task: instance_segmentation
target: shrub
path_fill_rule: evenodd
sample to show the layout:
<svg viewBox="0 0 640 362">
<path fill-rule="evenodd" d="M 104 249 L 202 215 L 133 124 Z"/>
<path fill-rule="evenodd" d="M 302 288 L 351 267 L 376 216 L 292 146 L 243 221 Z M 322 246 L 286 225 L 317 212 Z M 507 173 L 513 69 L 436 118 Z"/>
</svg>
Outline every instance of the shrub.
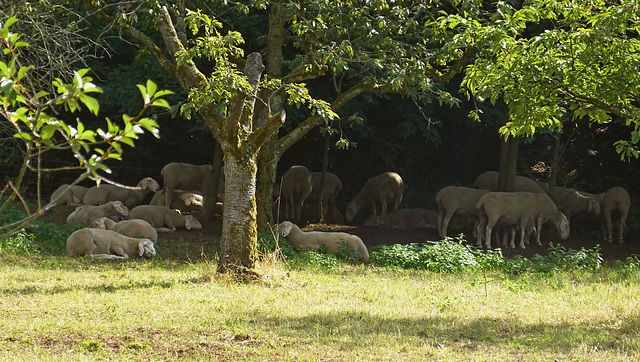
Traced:
<svg viewBox="0 0 640 362">
<path fill-rule="evenodd" d="M 258 235 L 258 244 L 257 249 L 261 255 L 265 255 L 276 251 L 276 246 L 279 250 L 280 254 L 285 260 L 289 260 L 295 257 L 296 253 L 293 247 L 286 239 L 281 237 L 276 244 L 276 240 L 271 232 L 259 232 Z"/>
</svg>

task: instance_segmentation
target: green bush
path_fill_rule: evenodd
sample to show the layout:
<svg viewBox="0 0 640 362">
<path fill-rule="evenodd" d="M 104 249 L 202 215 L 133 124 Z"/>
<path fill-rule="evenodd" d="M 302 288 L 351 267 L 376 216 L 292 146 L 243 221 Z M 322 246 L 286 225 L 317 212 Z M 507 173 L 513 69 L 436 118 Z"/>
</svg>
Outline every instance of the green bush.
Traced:
<svg viewBox="0 0 640 362">
<path fill-rule="evenodd" d="M 26 232 L 19 232 L 19 233 L 7 238 L 0 240 L 0 252 L 8 252 L 18 254 L 30 255 L 28 256 L 39 254 L 40 250 L 37 244 L 36 244 L 34 235 Z"/>
<path fill-rule="evenodd" d="M 549 249 L 550 253 L 546 256 L 535 255 L 532 259 L 532 263 L 531 268 L 537 272 L 550 272 L 566 270 L 585 270 L 594 271 L 599 269 L 602 264 L 602 257 L 599 245 L 592 249 L 588 249 L 582 248 L 578 250 L 567 249 L 560 245 L 550 243 Z"/>
<path fill-rule="evenodd" d="M 614 270 L 615 270 L 624 276 L 630 275 L 640 270 L 640 256 L 635 254 L 628 257 L 623 261 L 617 260 L 614 265 Z"/>
<path fill-rule="evenodd" d="M 259 232 L 258 235 L 258 242 L 257 249 L 261 255 L 265 255 L 276 251 L 276 246 L 280 251 L 281 255 L 283 256 L 284 260 L 289 260 L 295 257 L 296 253 L 293 247 L 286 239 L 281 237 L 276 244 L 276 240 L 271 232 Z"/>
</svg>

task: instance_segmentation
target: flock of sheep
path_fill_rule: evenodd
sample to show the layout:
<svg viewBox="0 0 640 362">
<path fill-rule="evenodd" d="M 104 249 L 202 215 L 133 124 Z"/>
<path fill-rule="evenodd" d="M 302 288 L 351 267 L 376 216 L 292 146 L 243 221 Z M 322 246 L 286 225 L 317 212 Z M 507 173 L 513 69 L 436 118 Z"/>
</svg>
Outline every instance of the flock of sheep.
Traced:
<svg viewBox="0 0 640 362">
<path fill-rule="evenodd" d="M 630 206 L 629 194 L 623 188 L 614 187 L 603 193 L 591 194 L 573 189 L 558 187 L 551 189 L 547 185 L 522 176 L 516 176 L 513 192 L 498 192 L 498 172 L 485 172 L 476 179 L 474 187 L 446 186 L 438 192 L 435 199 L 439 211 L 417 208 L 398 210 L 406 186 L 398 173 L 386 172 L 369 179 L 346 207 L 344 219 L 336 204 L 338 194 L 342 188 L 342 181 L 334 173 L 326 173 L 324 192 L 320 193 L 322 173 L 309 171 L 305 166 L 295 165 L 283 174 L 281 185 L 274 187 L 274 214 L 279 218 L 279 201 L 281 196 L 284 221 L 278 224 L 277 229 L 298 250 L 314 250 L 324 246 L 333 253 L 343 244 L 354 249 L 362 262 L 370 260 L 367 248 L 358 236 L 340 232 L 304 232 L 290 220 L 301 222 L 316 210 L 320 211 L 319 218 L 335 223 L 352 222 L 361 210 L 370 208 L 373 214 L 364 220 L 364 225 L 380 225 L 395 228 L 437 228 L 441 237 L 446 237 L 450 228 L 457 220 L 472 226 L 479 246 L 492 247 L 492 236 L 499 242 L 502 236 L 502 246 L 514 248 L 516 236 L 519 232 L 519 247 L 524 248 L 533 234 L 537 244 L 541 246 L 541 231 L 544 224 L 550 222 L 564 241 L 569 235 L 571 216 L 579 212 L 590 212 L 601 220 L 604 240 L 612 241 L 614 229 L 618 230 L 618 241 L 622 244 L 624 227 Z M 173 231 L 177 228 L 200 229 L 202 225 L 190 212 L 202 210 L 204 190 L 212 183 L 212 165 L 199 166 L 172 161 L 161 170 L 164 186 L 161 191 L 158 182 L 149 177 L 142 179 L 134 189 L 105 184 L 88 188 L 77 186 L 62 185 L 51 195 L 51 204 L 79 205 L 67 218 L 67 223 L 86 226 L 71 235 L 67 241 L 67 254 L 72 255 L 88 255 L 98 258 L 126 258 L 132 256 L 154 256 L 158 231 Z M 388 203 L 395 211 L 388 212 Z"/>
</svg>

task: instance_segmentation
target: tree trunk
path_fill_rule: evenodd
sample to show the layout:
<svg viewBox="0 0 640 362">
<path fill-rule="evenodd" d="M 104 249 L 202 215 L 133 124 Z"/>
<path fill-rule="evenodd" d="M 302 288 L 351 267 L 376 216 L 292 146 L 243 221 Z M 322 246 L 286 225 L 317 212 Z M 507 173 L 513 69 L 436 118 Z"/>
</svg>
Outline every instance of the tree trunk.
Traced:
<svg viewBox="0 0 640 362">
<path fill-rule="evenodd" d="M 213 157 L 212 178 L 210 185 L 203 191 L 205 194 L 205 201 L 201 218 L 201 222 L 209 222 L 213 221 L 216 208 L 216 204 L 218 200 L 218 192 L 220 185 L 220 180 L 222 175 L 223 159 L 223 153 L 219 143 L 215 141 L 215 148 Z"/>
<path fill-rule="evenodd" d="M 256 181 L 257 169 L 256 156 L 248 159 L 246 154 L 241 154 L 241 158 L 236 157 L 234 153 L 226 153 L 224 159 L 224 168 L 226 180 L 225 185 L 225 205 L 218 268 L 218 272 L 235 271 L 240 271 L 253 268 L 256 259 L 257 243 L 256 212 Z"/>
<path fill-rule="evenodd" d="M 322 222 L 326 222 L 325 216 L 328 210 L 324 210 L 324 206 L 323 202 L 324 194 L 326 186 L 326 176 L 328 168 L 329 157 L 330 139 L 330 133 L 327 133 L 326 136 L 323 151 L 323 157 L 321 170 L 322 174 L 321 174 L 319 199 L 319 214 Z M 333 209 L 330 213 L 333 219 Z"/>
<path fill-rule="evenodd" d="M 501 144 L 501 153 L 498 188 L 501 191 L 512 192 L 514 188 L 514 182 L 516 174 L 518 151 L 518 141 L 514 137 L 510 136 Z"/>
<path fill-rule="evenodd" d="M 261 149 L 258 159 L 257 192 L 256 198 L 258 207 L 257 224 L 258 230 L 262 232 L 270 231 L 270 225 L 273 225 L 276 221 L 272 211 L 273 199 L 273 189 L 276 182 L 277 167 L 279 159 L 278 155 L 274 153 L 272 149 L 273 141 L 268 141 Z"/>
</svg>

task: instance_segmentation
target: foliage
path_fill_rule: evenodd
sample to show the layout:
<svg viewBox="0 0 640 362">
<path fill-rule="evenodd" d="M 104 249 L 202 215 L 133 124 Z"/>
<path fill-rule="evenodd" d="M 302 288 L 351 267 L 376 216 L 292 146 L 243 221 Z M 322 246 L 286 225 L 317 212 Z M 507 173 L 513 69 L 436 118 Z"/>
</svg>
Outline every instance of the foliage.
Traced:
<svg viewBox="0 0 640 362">
<path fill-rule="evenodd" d="M 285 261 L 289 260 L 295 257 L 296 253 L 292 245 L 284 238 L 278 238 L 277 240 L 271 232 L 258 232 L 258 240 L 257 249 L 260 254 L 264 255 L 278 251 Z"/>
<path fill-rule="evenodd" d="M 18 191 L 26 171 L 29 170 L 38 173 L 38 186 L 42 173 L 62 170 L 77 169 L 86 170 L 75 183 L 87 177 L 94 178 L 98 183 L 104 177 L 101 172 L 110 173 L 110 169 L 103 163 L 109 159 L 121 159 L 124 144 L 133 147 L 134 143 L 145 130 L 159 138 L 158 126 L 154 119 L 142 116 L 151 107 L 169 108 L 169 104 L 163 97 L 173 93 L 167 90 L 158 90 L 156 84 L 151 81 L 138 87 L 144 101 L 144 107 L 137 116 L 122 115 L 122 125 L 107 118 L 107 129 L 88 129 L 78 118 L 75 127 L 59 115 L 66 113 L 74 114 L 85 108 L 93 115 L 97 115 L 99 111 L 99 101 L 91 95 L 102 92 L 88 75 L 90 69 L 83 69 L 75 72 L 71 83 L 66 83 L 60 78 L 55 79 L 52 83 L 55 90 L 53 94 L 38 89 L 39 83 L 32 75 L 34 70 L 33 66 L 23 66 L 21 62 L 21 49 L 28 47 L 28 43 L 22 41 L 22 35 L 10 32 L 10 27 L 18 21 L 13 17 L 7 20 L 0 29 L 0 43 L 4 58 L 0 58 L 0 113 L 7 128 L 11 128 L 15 138 L 21 141 L 24 147 L 22 168 L 16 180 L 7 184 L 11 189 L 11 194 L 0 207 L 1 214 L 18 195 L 26 208 L 26 203 Z M 44 166 L 44 154 L 69 150 L 78 161 L 78 167 L 49 168 Z M 0 225 L 0 230 L 7 234 L 15 233 L 46 210 L 39 204 L 41 197 L 38 193 L 38 212 L 14 223 Z M 4 188 L 0 196 L 8 189 Z"/>
<path fill-rule="evenodd" d="M 640 108 L 636 101 L 640 93 L 640 78 L 636 70 L 640 64 L 640 41 L 638 34 L 640 15 L 635 2 L 574 1 L 564 0 L 534 0 L 519 8 L 511 6 L 509 2 L 500 2 L 491 12 L 492 16 L 486 18 L 480 2 L 470 2 L 475 9 L 462 14 L 444 16 L 438 20 L 442 36 L 447 37 L 446 48 L 473 48 L 477 53 L 477 60 L 467 67 L 463 85 L 480 101 L 489 100 L 494 103 L 502 97 L 510 107 L 510 121 L 500 130 L 503 135 L 533 135 L 538 127 L 562 130 L 564 119 L 580 120 L 586 117 L 590 123 L 607 124 L 620 117 L 626 122 L 630 135 L 628 139 L 618 141 L 615 146 L 622 158 L 639 157 L 637 146 L 640 136 Z"/>
<path fill-rule="evenodd" d="M 34 235 L 26 232 L 22 231 L 8 238 L 0 239 L 0 253 L 5 253 L 10 252 L 19 255 L 23 254 L 28 256 L 32 256 L 36 254 L 41 250 L 35 241 Z"/>
<path fill-rule="evenodd" d="M 640 256 L 635 254 L 628 257 L 624 260 L 617 260 L 614 265 L 614 269 L 619 272 L 624 276 L 628 276 L 639 271 L 640 271 Z"/>
</svg>

